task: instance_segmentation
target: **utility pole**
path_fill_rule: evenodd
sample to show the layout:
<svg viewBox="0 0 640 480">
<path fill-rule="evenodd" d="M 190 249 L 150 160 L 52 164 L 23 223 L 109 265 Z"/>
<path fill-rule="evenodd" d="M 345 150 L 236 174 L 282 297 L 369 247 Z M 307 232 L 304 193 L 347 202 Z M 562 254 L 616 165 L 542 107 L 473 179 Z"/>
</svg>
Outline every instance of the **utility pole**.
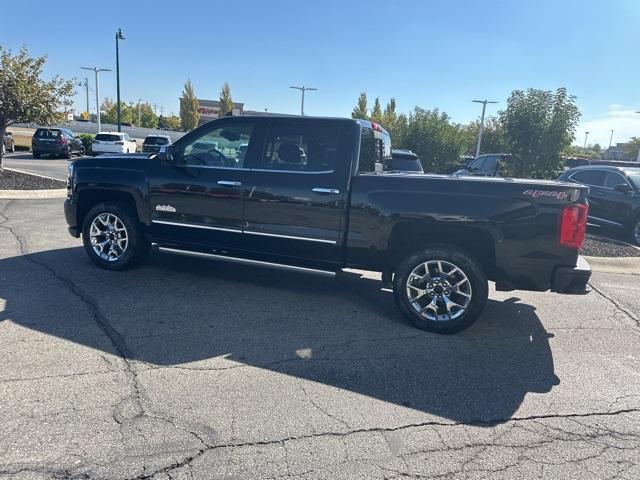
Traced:
<svg viewBox="0 0 640 480">
<path fill-rule="evenodd" d="M 317 91 L 318 89 L 313 87 L 309 87 L 301 86 L 302 87 L 296 86 L 291 86 L 289 87 L 293 89 L 300 90 L 301 92 L 301 115 L 304 115 L 304 106 L 305 92 L 308 91 Z"/>
<path fill-rule="evenodd" d="M 88 79 L 89 78 L 85 77 L 84 82 L 79 82 L 78 86 L 84 87 L 86 91 L 86 107 L 87 119 L 89 116 L 89 92 Z"/>
<path fill-rule="evenodd" d="M 640 146 L 639 144 L 639 149 L 638 154 L 636 160 L 636 162 L 640 163 Z M 640 111 L 636 111 L 635 113 L 640 114 Z"/>
<path fill-rule="evenodd" d="M 614 135 L 614 131 L 612 128 L 611 132 L 609 146 L 608 148 L 611 148 L 613 133 Z"/>
<path fill-rule="evenodd" d="M 587 138 L 590 132 L 588 131 L 585 132 L 585 137 L 583 149 L 583 153 L 587 152 L 586 151 L 587 142 Z"/>
<path fill-rule="evenodd" d="M 141 105 L 142 99 L 138 99 L 138 122 L 137 126 L 140 127 L 141 125 Z"/>
<path fill-rule="evenodd" d="M 477 158 L 480 154 L 481 143 L 484 127 L 484 123 L 486 107 L 487 104 L 495 104 L 499 102 L 495 101 L 490 101 L 486 100 L 473 100 L 472 102 L 476 103 L 480 103 L 483 105 L 480 124 L 478 139 L 475 156 Z"/>
<path fill-rule="evenodd" d="M 96 105 L 97 113 L 97 130 L 99 134 L 101 127 L 100 108 L 99 97 L 100 99 L 99 90 L 99 73 L 102 72 L 112 71 L 109 69 L 102 69 L 95 67 L 81 67 L 81 69 L 89 70 L 94 72 L 95 76 Z"/>
<path fill-rule="evenodd" d="M 125 39 L 120 28 L 119 27 L 115 35 L 116 49 L 116 61 L 117 99 L 117 131 L 121 133 L 121 116 L 120 93 L 120 87 L 119 64 L 119 40 L 123 40 Z"/>
<path fill-rule="evenodd" d="M 157 104 L 155 103 L 153 105 L 154 113 L 157 117 Z"/>
</svg>

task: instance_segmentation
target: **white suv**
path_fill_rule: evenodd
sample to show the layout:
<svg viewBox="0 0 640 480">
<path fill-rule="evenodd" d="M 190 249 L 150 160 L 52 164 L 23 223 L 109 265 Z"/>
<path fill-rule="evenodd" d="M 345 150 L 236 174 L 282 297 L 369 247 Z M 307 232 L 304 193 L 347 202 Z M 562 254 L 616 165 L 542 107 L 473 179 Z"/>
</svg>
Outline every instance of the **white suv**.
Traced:
<svg viewBox="0 0 640 480">
<path fill-rule="evenodd" d="M 101 132 L 96 135 L 94 140 L 92 143 L 92 151 L 95 156 L 103 153 L 136 153 L 137 143 L 131 138 L 129 134 L 121 132 Z"/>
</svg>

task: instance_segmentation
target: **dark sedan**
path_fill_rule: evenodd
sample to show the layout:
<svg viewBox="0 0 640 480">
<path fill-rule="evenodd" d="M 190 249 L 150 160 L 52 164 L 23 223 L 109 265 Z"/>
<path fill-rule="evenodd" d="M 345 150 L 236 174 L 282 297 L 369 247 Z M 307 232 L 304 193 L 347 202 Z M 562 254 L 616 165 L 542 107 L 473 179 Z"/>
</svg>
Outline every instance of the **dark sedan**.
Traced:
<svg viewBox="0 0 640 480">
<path fill-rule="evenodd" d="M 613 227 L 627 231 L 632 242 L 640 246 L 640 167 L 622 167 L 607 165 L 591 165 L 568 170 L 560 176 L 559 180 L 583 184 L 590 187 L 590 192 L 588 198 L 590 206 L 589 215 L 589 222 L 597 225 Z"/>
</svg>

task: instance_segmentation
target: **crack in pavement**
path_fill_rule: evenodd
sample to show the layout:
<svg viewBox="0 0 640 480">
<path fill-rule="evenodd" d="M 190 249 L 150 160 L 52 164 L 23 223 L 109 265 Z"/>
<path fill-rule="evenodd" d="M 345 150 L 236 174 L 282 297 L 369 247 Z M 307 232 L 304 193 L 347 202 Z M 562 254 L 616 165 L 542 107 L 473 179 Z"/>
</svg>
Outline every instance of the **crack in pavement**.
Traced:
<svg viewBox="0 0 640 480">
<path fill-rule="evenodd" d="M 608 296 L 600 289 L 591 282 L 589 284 L 593 290 L 610 303 L 617 309 L 623 313 L 635 323 L 637 327 L 640 327 L 640 319 L 632 312 L 628 310 L 628 309 L 615 299 Z"/>
</svg>

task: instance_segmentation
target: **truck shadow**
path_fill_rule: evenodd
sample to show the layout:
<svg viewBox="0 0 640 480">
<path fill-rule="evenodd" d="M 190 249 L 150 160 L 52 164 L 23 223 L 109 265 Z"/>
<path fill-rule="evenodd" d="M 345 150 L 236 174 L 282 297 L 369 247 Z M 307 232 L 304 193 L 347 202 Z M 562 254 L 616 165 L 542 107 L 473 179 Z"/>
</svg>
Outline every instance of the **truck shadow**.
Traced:
<svg viewBox="0 0 640 480">
<path fill-rule="evenodd" d="M 96 322 L 96 312 L 122 337 L 128 357 L 147 364 L 141 368 L 190 364 L 192 368 L 225 367 L 244 364 L 320 383 L 463 423 L 501 422 L 511 418 L 528 392 L 545 393 L 558 383 L 547 333 L 533 307 L 512 298 L 503 302 L 490 300 L 482 318 L 471 329 L 453 336 L 432 335 L 413 328 L 396 309 L 390 292 L 382 291 L 380 281 L 349 272 L 333 280 L 296 274 L 155 254 L 139 269 L 118 273 L 99 270 L 90 263 L 81 248 L 67 248 L 0 260 L 0 322 L 9 321 L 30 329 L 116 355 L 114 344 Z"/>
</svg>

